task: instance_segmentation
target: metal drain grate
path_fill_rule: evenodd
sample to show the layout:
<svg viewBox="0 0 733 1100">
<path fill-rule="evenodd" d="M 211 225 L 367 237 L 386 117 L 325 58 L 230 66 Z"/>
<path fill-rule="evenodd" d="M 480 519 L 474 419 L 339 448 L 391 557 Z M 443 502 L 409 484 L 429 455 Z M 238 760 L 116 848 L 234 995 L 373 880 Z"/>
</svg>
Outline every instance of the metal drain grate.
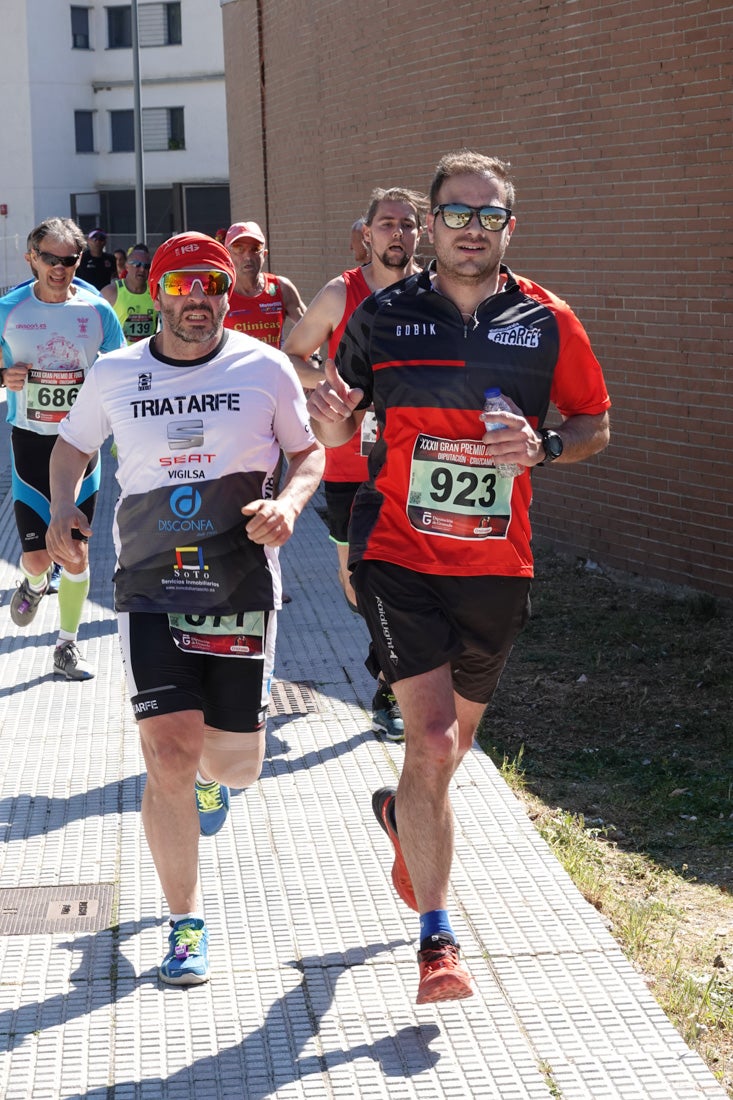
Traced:
<svg viewBox="0 0 733 1100">
<path fill-rule="evenodd" d="M 51 887 L 44 887 L 0 890 L 0 935 L 50 934 L 58 932 L 99 931 L 110 926 L 114 892 L 113 884 L 94 884 Z"/>
<path fill-rule="evenodd" d="M 293 682 L 275 679 L 272 684 L 269 711 L 270 716 L 289 714 L 298 714 L 321 713 L 316 691 L 310 681 Z"/>
</svg>

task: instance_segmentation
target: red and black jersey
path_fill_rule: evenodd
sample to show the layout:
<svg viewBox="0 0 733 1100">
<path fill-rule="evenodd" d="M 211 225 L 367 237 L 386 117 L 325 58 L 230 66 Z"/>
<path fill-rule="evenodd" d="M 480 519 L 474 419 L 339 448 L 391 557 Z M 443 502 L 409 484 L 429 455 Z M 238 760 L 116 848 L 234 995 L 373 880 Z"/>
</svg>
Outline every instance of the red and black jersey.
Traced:
<svg viewBox="0 0 733 1100">
<path fill-rule="evenodd" d="M 446 575 L 533 575 L 529 515 L 531 484 L 529 469 L 514 479 L 499 477 L 483 439 L 484 427 L 480 419 L 486 388 L 497 387 L 514 401 L 534 427 L 542 425 L 552 400 L 564 418 L 580 414 L 597 415 L 611 407 L 602 373 L 583 326 L 566 303 L 538 285 L 502 266 L 504 289 L 482 302 L 467 324 L 453 302 L 433 289 L 429 270 L 406 279 L 364 300 L 349 320 L 335 360 L 346 383 L 365 390 L 360 409 L 374 404 L 380 435 L 369 457 L 369 481 L 360 488 L 354 503 L 349 533 L 350 565 L 363 558 L 387 561 L 419 572 Z"/>
<path fill-rule="evenodd" d="M 359 431 L 351 440 L 339 447 L 327 449 L 323 476 L 325 481 L 338 482 L 363 482 L 368 476 L 367 458 L 363 451 L 361 434 Z M 346 302 L 341 321 L 328 340 L 328 356 L 334 358 L 347 323 L 352 313 L 363 300 L 372 294 L 360 266 L 343 272 L 342 277 L 346 290 Z"/>
</svg>

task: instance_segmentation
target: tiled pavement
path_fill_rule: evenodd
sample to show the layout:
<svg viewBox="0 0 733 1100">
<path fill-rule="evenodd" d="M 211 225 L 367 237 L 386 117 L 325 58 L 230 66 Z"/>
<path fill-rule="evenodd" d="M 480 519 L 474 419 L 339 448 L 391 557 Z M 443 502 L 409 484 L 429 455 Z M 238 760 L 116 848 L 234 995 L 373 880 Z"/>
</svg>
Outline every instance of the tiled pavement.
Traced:
<svg viewBox="0 0 733 1100">
<path fill-rule="evenodd" d="M 334 556 L 314 502 L 283 553 L 285 586 L 293 601 L 281 613 L 276 688 L 264 769 L 256 786 L 233 797 L 231 819 L 216 839 L 202 841 L 201 865 L 211 937 L 212 981 L 188 990 L 160 986 L 155 974 L 165 946 L 164 906 L 142 833 L 138 809 L 145 775 L 126 697 L 111 606 L 113 462 L 106 456 L 106 475 L 92 544 L 92 593 L 80 636 L 82 649 L 99 671 L 87 685 L 54 681 L 50 669 L 57 622 L 56 600 L 48 596 L 31 628 L 18 631 L 8 616 L 18 553 L 6 472 L 0 477 L 0 661 L 0 729 L 2 751 L 0 890 L 0 1096 L 5 1100 L 197 1100 L 243 1098 L 398 1100 L 682 1100 L 724 1098 L 724 1091 L 674 1030 L 608 933 L 599 914 L 581 898 L 487 758 L 476 749 L 462 766 L 453 788 L 458 840 L 450 910 L 478 993 L 472 1000 L 440 1006 L 415 1006 L 417 917 L 398 901 L 389 882 L 390 847 L 371 816 L 370 793 L 395 779 L 403 750 L 368 731 L 372 685 L 363 667 L 367 634 L 336 589 Z"/>
</svg>

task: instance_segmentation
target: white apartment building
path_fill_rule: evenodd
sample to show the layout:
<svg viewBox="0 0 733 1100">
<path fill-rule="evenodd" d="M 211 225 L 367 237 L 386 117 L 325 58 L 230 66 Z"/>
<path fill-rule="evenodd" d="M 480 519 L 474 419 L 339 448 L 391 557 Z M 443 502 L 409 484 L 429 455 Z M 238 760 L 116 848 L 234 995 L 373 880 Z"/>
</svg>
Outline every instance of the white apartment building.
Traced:
<svg viewBox="0 0 733 1100">
<path fill-rule="evenodd" d="M 24 255 L 27 232 L 47 216 L 73 217 L 86 232 L 98 225 L 108 233 L 108 249 L 128 247 L 136 241 L 132 4 L 94 0 L 73 4 L 60 0 L 0 0 L 3 16 L 0 43 L 0 289 L 28 277 Z M 211 233 L 229 224 L 228 156 L 222 22 L 219 0 L 138 0 L 139 60 L 147 239 L 151 249 L 175 232 L 192 228 Z"/>
</svg>

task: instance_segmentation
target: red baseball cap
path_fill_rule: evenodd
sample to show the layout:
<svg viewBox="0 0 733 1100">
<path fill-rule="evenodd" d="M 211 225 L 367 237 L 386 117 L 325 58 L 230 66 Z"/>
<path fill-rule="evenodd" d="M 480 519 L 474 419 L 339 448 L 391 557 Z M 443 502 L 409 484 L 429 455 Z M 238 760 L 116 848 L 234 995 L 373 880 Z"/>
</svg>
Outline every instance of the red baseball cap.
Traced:
<svg viewBox="0 0 733 1100">
<path fill-rule="evenodd" d="M 237 240 L 244 238 L 255 240 L 264 246 L 267 241 L 259 225 L 253 221 L 248 222 L 241 222 L 232 224 L 226 233 L 225 246 L 228 247 Z"/>
<path fill-rule="evenodd" d="M 207 265 L 217 270 L 225 271 L 230 275 L 233 285 L 237 277 L 230 254 L 222 244 L 206 234 L 195 232 L 187 232 L 175 236 L 166 241 L 158 247 L 153 258 L 148 280 L 150 293 L 153 300 L 157 297 L 159 281 L 162 275 L 170 271 L 183 270 Z"/>
</svg>

